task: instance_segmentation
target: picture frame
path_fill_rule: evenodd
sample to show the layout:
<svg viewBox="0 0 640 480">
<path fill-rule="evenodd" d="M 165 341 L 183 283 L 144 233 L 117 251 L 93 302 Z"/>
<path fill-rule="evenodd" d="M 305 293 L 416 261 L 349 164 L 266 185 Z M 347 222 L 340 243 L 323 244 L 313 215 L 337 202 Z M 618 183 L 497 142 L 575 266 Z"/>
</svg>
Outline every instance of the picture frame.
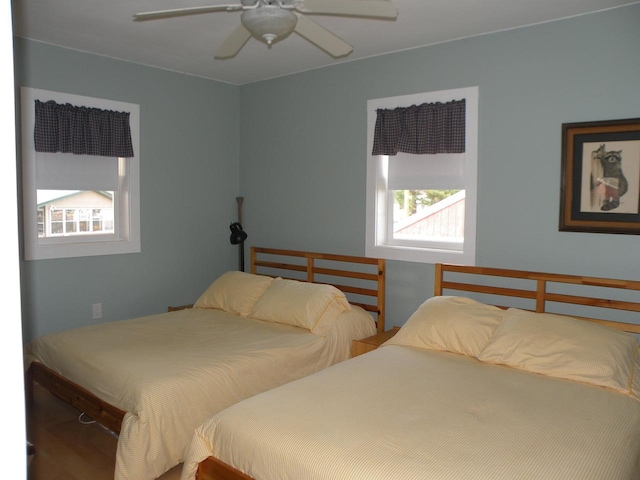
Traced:
<svg viewBox="0 0 640 480">
<path fill-rule="evenodd" d="M 640 234 L 640 118 L 630 119 L 572 123 L 562 124 L 562 157 L 559 231 L 622 234 Z"/>
</svg>

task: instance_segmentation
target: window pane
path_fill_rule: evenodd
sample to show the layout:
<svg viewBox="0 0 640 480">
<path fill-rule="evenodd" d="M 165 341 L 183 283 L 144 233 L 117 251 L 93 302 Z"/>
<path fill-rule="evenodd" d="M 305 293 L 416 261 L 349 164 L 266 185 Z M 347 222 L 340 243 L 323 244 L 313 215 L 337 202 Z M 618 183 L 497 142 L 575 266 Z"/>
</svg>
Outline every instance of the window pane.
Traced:
<svg viewBox="0 0 640 480">
<path fill-rule="evenodd" d="M 77 231 L 76 227 L 75 214 L 76 213 L 74 209 L 66 209 L 65 212 L 65 233 L 70 234 L 71 234 Z"/>
<path fill-rule="evenodd" d="M 37 201 L 39 229 L 39 237 L 44 238 L 48 236 L 68 236 L 92 234 L 113 234 L 114 202 L 114 191 L 78 190 L 48 190 L 38 189 L 37 194 Z"/>
<path fill-rule="evenodd" d="M 51 235 L 61 235 L 64 233 L 64 229 L 62 220 L 63 218 L 63 210 L 51 208 L 50 212 L 50 216 L 51 220 L 50 225 L 50 231 Z M 47 236 L 46 232 L 44 236 Z"/>
<path fill-rule="evenodd" d="M 393 221 L 392 236 L 393 240 L 424 241 L 453 242 L 463 242 L 464 235 L 465 190 L 393 190 Z"/>
<path fill-rule="evenodd" d="M 91 210 L 86 208 L 78 209 L 79 219 L 79 232 L 90 232 L 90 214 Z"/>
<path fill-rule="evenodd" d="M 102 230 L 102 222 L 101 218 L 100 209 L 93 209 L 92 214 L 92 231 L 98 231 Z"/>
<path fill-rule="evenodd" d="M 38 237 L 42 237 L 45 235 L 44 230 L 44 209 L 40 208 L 38 208 L 37 215 L 37 221 Z"/>
<path fill-rule="evenodd" d="M 113 210 L 107 209 L 92 209 L 92 228 L 94 232 L 113 232 Z"/>
</svg>

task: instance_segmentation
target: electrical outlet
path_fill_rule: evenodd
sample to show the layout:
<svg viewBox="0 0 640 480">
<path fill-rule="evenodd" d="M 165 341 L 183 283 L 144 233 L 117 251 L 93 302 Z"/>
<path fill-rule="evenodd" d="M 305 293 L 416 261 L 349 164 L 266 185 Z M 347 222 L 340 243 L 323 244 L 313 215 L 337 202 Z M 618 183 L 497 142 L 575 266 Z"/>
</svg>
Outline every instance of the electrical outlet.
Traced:
<svg viewBox="0 0 640 480">
<path fill-rule="evenodd" d="M 102 318 L 102 304 L 100 303 L 96 303 L 92 305 L 93 317 L 93 319 L 98 319 Z"/>
</svg>

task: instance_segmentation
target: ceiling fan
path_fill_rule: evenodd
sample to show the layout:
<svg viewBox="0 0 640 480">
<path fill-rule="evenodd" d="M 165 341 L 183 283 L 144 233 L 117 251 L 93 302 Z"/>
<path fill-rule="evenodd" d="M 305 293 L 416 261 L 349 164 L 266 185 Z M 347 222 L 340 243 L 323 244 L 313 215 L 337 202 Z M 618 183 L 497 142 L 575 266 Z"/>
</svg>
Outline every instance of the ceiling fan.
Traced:
<svg viewBox="0 0 640 480">
<path fill-rule="evenodd" d="M 307 19 L 305 15 L 322 15 L 389 19 L 394 20 L 399 12 L 390 0 L 241 0 L 238 4 L 199 6 L 149 12 L 134 14 L 134 21 L 144 21 L 199 14 L 218 12 L 233 12 L 242 11 L 240 24 L 222 44 L 215 53 L 215 58 L 222 59 L 235 57 L 249 39 L 253 37 L 264 42 L 270 47 L 273 43 L 284 39 L 294 31 L 335 58 L 346 56 L 353 50 L 352 46 L 317 23 Z"/>
</svg>

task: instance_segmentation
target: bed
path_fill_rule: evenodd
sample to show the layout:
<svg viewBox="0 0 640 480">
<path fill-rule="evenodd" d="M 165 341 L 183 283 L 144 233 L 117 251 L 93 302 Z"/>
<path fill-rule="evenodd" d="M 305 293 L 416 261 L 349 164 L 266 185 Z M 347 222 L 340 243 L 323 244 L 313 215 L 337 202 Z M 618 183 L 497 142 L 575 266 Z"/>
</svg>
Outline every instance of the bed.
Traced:
<svg viewBox="0 0 640 480">
<path fill-rule="evenodd" d="M 350 357 L 352 341 L 384 329 L 385 261 L 361 257 L 252 247 L 250 273 L 237 271 L 227 272 L 214 281 L 193 305 L 169 308 L 167 313 L 114 322 L 109 322 L 47 335 L 30 342 L 25 348 L 28 390 L 35 382 L 118 434 L 115 480 L 153 480 L 184 460 L 194 429 L 213 414 L 243 399 L 318 371 Z"/>
<path fill-rule="evenodd" d="M 183 469 L 181 480 L 366 479 L 474 479 L 481 480 L 546 479 L 637 480 L 640 476 L 640 364 L 638 343 L 640 302 L 640 282 L 467 266 L 436 265 L 435 295 L 423 303 L 391 339 L 373 351 L 238 403 L 214 416 L 196 430 Z"/>
</svg>

